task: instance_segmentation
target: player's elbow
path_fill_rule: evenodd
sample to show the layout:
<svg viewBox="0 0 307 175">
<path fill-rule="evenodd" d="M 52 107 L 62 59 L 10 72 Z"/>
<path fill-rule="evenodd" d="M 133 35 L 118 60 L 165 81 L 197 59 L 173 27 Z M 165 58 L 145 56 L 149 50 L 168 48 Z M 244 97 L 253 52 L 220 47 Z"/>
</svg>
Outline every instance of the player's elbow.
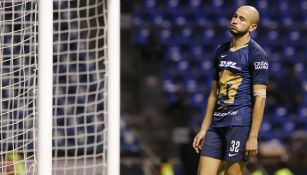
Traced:
<svg viewBox="0 0 307 175">
<path fill-rule="evenodd" d="M 257 90 L 253 90 L 253 96 L 256 98 L 264 99 L 265 101 L 266 97 L 266 89 L 255 89 Z"/>
<path fill-rule="evenodd" d="M 217 98 L 217 94 L 215 92 L 211 91 L 209 95 L 209 99 L 211 99 L 216 100 Z"/>
</svg>

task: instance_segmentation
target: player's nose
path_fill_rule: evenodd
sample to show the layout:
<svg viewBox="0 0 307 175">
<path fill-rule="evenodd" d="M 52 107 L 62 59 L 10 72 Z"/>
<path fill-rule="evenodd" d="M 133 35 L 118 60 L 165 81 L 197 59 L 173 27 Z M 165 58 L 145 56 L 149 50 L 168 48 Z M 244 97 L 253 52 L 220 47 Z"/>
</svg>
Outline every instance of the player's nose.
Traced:
<svg viewBox="0 0 307 175">
<path fill-rule="evenodd" d="M 231 22 L 231 25 L 236 25 L 237 24 L 237 20 L 235 19 L 234 18 Z"/>
<path fill-rule="evenodd" d="M 238 23 L 238 19 L 239 18 L 236 17 L 232 18 L 231 23 L 231 25 L 236 25 Z"/>
</svg>

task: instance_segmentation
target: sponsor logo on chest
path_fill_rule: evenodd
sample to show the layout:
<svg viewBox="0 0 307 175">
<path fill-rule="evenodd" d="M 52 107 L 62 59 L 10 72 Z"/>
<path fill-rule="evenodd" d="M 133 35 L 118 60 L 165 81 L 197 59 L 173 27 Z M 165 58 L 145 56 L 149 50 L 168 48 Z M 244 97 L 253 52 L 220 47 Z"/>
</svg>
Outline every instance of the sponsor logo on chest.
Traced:
<svg viewBox="0 0 307 175">
<path fill-rule="evenodd" d="M 228 61 L 220 61 L 219 67 L 223 67 L 227 68 L 228 67 L 235 69 L 241 70 L 241 68 L 236 66 L 237 63 L 236 62 Z"/>
</svg>

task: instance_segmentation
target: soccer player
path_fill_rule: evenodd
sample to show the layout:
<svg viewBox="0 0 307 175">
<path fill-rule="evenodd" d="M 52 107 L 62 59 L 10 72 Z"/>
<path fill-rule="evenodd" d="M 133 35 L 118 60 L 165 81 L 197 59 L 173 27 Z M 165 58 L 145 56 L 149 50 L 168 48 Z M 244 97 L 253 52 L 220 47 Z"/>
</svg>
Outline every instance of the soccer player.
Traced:
<svg viewBox="0 0 307 175">
<path fill-rule="evenodd" d="M 258 21 L 260 17 L 258 12 L 253 6 L 241 6 L 235 12 L 231 20 L 229 30 L 233 37 L 231 40 L 220 45 L 217 49 L 215 55 L 213 79 L 211 91 L 209 95 L 205 116 L 200 129 L 193 141 L 193 146 L 197 153 L 201 152 L 198 170 L 198 175 L 216 175 L 222 161 L 225 161 L 226 165 L 225 175 L 241 175 L 244 167 L 244 162 L 247 157 L 257 156 L 257 138 L 264 111 L 268 78 L 268 64 L 267 57 L 264 51 L 255 41 L 250 38 L 250 33 L 256 30 Z"/>
</svg>

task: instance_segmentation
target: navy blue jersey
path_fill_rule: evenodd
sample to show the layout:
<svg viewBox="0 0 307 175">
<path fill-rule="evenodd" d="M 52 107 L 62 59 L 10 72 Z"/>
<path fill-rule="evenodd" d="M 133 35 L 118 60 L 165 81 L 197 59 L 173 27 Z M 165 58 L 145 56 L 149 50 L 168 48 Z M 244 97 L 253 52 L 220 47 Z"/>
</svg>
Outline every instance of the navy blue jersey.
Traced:
<svg viewBox="0 0 307 175">
<path fill-rule="evenodd" d="M 235 51 L 230 51 L 230 42 L 224 43 L 218 47 L 215 55 L 214 68 L 215 68 L 213 77 L 217 82 L 218 90 L 217 101 L 214 109 L 212 127 L 236 126 L 250 126 L 251 122 L 253 102 L 253 95 L 252 84 L 268 84 L 268 70 L 269 66 L 267 57 L 264 51 L 256 42 L 251 39 L 248 44 L 244 47 Z"/>
</svg>

